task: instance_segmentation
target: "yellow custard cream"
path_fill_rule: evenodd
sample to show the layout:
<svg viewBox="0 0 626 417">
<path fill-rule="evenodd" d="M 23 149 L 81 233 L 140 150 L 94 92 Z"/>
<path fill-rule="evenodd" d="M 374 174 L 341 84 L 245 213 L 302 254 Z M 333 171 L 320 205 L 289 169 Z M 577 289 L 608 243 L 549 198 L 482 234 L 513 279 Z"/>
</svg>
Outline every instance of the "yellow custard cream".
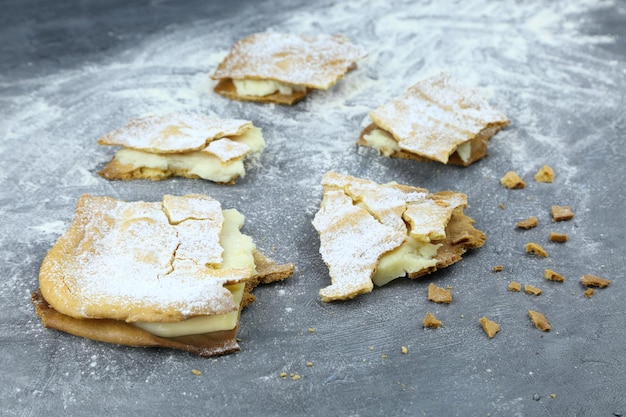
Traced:
<svg viewBox="0 0 626 417">
<path fill-rule="evenodd" d="M 291 95 L 294 91 L 298 92 L 302 92 L 306 91 L 306 86 L 297 85 L 279 82 L 274 80 L 263 80 L 241 79 L 242 80 L 232 79 L 233 83 L 235 86 L 238 95 L 245 96 L 266 96 L 278 92 L 285 95 Z"/>
<path fill-rule="evenodd" d="M 382 286 L 397 278 L 403 277 L 410 273 L 419 271 L 437 265 L 437 260 L 435 258 L 438 248 L 442 245 L 418 241 L 410 235 L 405 242 L 397 248 L 383 255 L 380 259 L 375 273 L 372 279 L 375 285 Z"/>
</svg>

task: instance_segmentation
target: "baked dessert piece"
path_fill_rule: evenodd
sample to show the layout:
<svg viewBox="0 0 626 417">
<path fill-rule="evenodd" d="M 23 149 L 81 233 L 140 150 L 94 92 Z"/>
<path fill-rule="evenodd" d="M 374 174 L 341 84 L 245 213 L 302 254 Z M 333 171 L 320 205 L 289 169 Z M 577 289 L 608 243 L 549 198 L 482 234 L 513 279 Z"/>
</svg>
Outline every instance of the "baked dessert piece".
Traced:
<svg viewBox="0 0 626 417">
<path fill-rule="evenodd" d="M 40 289 L 32 295 L 36 311 L 45 326 L 90 339 L 123 345 L 182 349 L 203 356 L 221 355 L 239 350 L 236 333 L 241 309 L 255 299 L 250 293 L 256 285 L 285 279 L 293 273 L 293 264 L 278 265 L 258 252 L 252 239 L 240 232 L 245 217 L 235 209 L 223 210 L 219 202 L 205 195 L 165 196 L 162 202 L 123 202 L 113 198 L 82 195 L 78 202 L 74 219 L 65 234 L 56 242 L 43 261 L 39 276 Z"/>
<path fill-rule="evenodd" d="M 100 145 L 121 146 L 113 158 L 98 174 L 108 179 L 121 180 L 143 179 L 160 180 L 173 176 L 205 179 L 219 183 L 234 184 L 237 178 L 245 175 L 244 161 L 249 155 L 261 152 L 265 145 L 261 130 L 253 125 L 250 121 L 233 119 L 216 119 L 204 115 L 183 113 L 160 116 L 150 116 L 131 120 L 126 126 L 111 132 L 98 140 Z"/>
<path fill-rule="evenodd" d="M 269 102 L 290 105 L 302 99 L 313 89 L 326 90 L 335 84 L 349 71 L 356 68 L 356 61 L 368 55 L 364 49 L 351 43 L 342 35 L 308 37 L 287 33 L 264 32 L 251 35 L 235 43 L 230 52 L 218 66 L 211 78 L 219 81 L 214 91 L 231 99 L 249 101 Z"/>
<path fill-rule="evenodd" d="M 497 323 L 483 316 L 479 320 L 480 323 L 484 331 L 490 339 L 494 338 L 496 334 L 500 331 L 500 325 Z"/>
<path fill-rule="evenodd" d="M 458 165 L 467 166 L 485 156 L 487 144 L 490 138 L 510 122 L 506 117 L 494 109 L 474 90 L 466 87 L 446 73 L 442 73 L 436 76 L 428 78 L 413 85 L 401 96 L 380 106 L 369 114 L 372 123 L 363 130 L 357 142 L 360 145 L 371 147 L 376 149 L 385 156 L 405 158 L 423 161 L 429 160 Z"/>
<path fill-rule="evenodd" d="M 483 246 L 486 235 L 472 226 L 474 221 L 462 213 L 468 203 L 465 194 L 448 191 L 431 194 L 425 189 L 394 183 L 382 184 L 330 171 L 322 177 L 323 197 L 320 208 L 312 222 L 320 237 L 320 253 L 329 270 L 332 284 L 320 291 L 321 300 L 326 301 L 351 299 L 361 294 L 371 292 L 374 285 L 381 286 L 399 277 L 416 278 L 457 262 L 468 249 Z"/>
</svg>

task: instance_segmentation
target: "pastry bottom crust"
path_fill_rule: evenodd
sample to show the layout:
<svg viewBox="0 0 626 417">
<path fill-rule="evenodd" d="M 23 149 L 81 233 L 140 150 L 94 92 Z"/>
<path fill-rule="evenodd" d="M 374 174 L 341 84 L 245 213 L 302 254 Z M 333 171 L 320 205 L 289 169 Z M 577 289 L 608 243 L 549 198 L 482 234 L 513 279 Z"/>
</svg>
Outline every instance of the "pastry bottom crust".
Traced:
<svg viewBox="0 0 626 417">
<path fill-rule="evenodd" d="M 448 164 L 466 167 L 483 158 L 486 154 L 486 149 L 490 138 L 498 132 L 502 128 L 499 126 L 485 128 L 470 141 L 471 145 L 471 150 L 469 159 L 466 162 L 462 160 L 456 152 L 451 155 L 448 161 Z M 404 150 L 400 150 L 389 156 L 395 158 L 409 159 L 424 162 L 436 162 L 429 158 L 410 152 Z M 363 137 L 375 129 L 380 129 L 376 124 L 372 123 L 361 132 L 359 139 L 355 142 L 359 145 L 370 147 Z"/>
<path fill-rule="evenodd" d="M 77 336 L 108 343 L 138 347 L 158 347 L 176 349 L 190 352 L 205 357 L 225 355 L 240 350 L 236 337 L 237 327 L 231 330 L 169 338 L 159 337 L 123 321 L 107 319 L 78 319 L 60 313 L 53 309 L 44 298 L 39 289 L 31 295 L 36 312 L 45 327 L 62 331 Z M 256 297 L 250 292 L 258 285 L 284 280 L 293 274 L 294 264 L 278 264 L 258 252 L 254 254 L 258 274 L 246 283 L 245 291 L 240 310 L 252 303 Z"/>
<path fill-rule="evenodd" d="M 157 181 L 166 179 L 175 176 L 196 179 L 203 179 L 197 175 L 190 174 L 188 170 L 178 169 L 171 169 L 163 170 L 155 168 L 142 167 L 138 167 L 134 165 L 122 164 L 115 158 L 108 162 L 98 174 L 103 177 L 110 180 L 122 180 L 127 181 L 132 180 L 143 179 Z M 227 182 L 218 182 L 219 184 L 232 185 L 237 181 L 238 176 Z"/>
<path fill-rule="evenodd" d="M 266 96 L 243 96 L 238 94 L 235 86 L 231 79 L 221 79 L 214 89 L 215 92 L 228 98 L 241 101 L 251 101 L 273 103 L 287 105 L 292 105 L 301 100 L 304 99 L 311 90 L 308 88 L 304 91 L 299 92 L 295 91 L 289 95 L 281 94 L 277 92 Z"/>
</svg>

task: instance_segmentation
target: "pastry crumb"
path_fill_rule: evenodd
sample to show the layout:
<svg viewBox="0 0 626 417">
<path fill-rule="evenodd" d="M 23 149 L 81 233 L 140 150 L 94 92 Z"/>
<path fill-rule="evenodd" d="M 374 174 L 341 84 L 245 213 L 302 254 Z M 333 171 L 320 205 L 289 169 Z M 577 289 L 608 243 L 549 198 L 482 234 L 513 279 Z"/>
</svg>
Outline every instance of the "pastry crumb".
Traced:
<svg viewBox="0 0 626 417">
<path fill-rule="evenodd" d="M 575 216 L 570 206 L 559 206 L 553 205 L 551 208 L 551 213 L 553 218 L 555 222 L 570 220 Z"/>
<path fill-rule="evenodd" d="M 528 294 L 538 296 L 542 294 L 542 290 L 540 288 L 532 286 L 533 285 L 526 284 L 524 287 L 524 291 Z"/>
<path fill-rule="evenodd" d="M 506 208 L 504 203 L 500 203 L 502 204 L 499 204 L 499 208 L 501 209 L 505 209 Z"/>
<path fill-rule="evenodd" d="M 483 329 L 487 335 L 490 339 L 494 338 L 496 334 L 500 331 L 500 326 L 499 324 L 495 322 L 490 320 L 483 316 L 479 320 L 480 324 L 481 324 Z"/>
<path fill-rule="evenodd" d="M 423 326 L 423 327 L 432 328 L 437 328 L 441 325 L 441 321 L 436 318 L 432 313 L 428 312 L 427 312 L 422 322 Z"/>
<path fill-rule="evenodd" d="M 192 374 L 197 376 L 202 375 L 202 372 L 196 369 L 192 369 L 191 372 Z"/>
<path fill-rule="evenodd" d="M 595 292 L 593 288 L 589 287 L 584 291 L 583 295 L 588 298 L 592 298 Z"/>
<path fill-rule="evenodd" d="M 524 220 L 520 221 L 516 223 L 516 227 L 519 228 L 525 229 L 527 230 L 535 227 L 538 225 L 538 221 L 537 217 L 532 216 Z"/>
<path fill-rule="evenodd" d="M 518 189 L 525 188 L 526 185 L 524 181 L 520 178 L 518 174 L 513 171 L 508 171 L 500 180 L 501 184 L 505 187 L 511 189 Z"/>
<path fill-rule="evenodd" d="M 307 329 L 309 333 L 314 333 L 315 331 L 316 330 L 312 327 L 310 327 Z"/>
<path fill-rule="evenodd" d="M 494 272 L 500 272 L 505 268 L 501 265 L 497 265 L 492 268 L 493 273 Z"/>
<path fill-rule="evenodd" d="M 611 284 L 611 280 L 594 276 L 595 275 L 586 274 L 581 277 L 581 282 L 584 286 L 589 287 L 595 287 L 604 288 Z"/>
<path fill-rule="evenodd" d="M 544 272 L 544 276 L 546 280 L 560 282 L 565 282 L 565 278 L 560 274 L 556 272 L 549 269 L 545 269 Z"/>
<path fill-rule="evenodd" d="M 452 297 L 451 291 L 437 286 L 433 283 L 430 283 L 428 287 L 428 300 L 438 303 L 451 303 Z"/>
<path fill-rule="evenodd" d="M 536 243 L 532 242 L 525 244 L 525 249 L 526 253 L 530 253 L 541 257 L 548 257 L 548 254 L 546 250 L 540 245 Z"/>
<path fill-rule="evenodd" d="M 565 234 L 553 232 L 551 231 L 549 236 L 549 240 L 553 242 L 563 243 L 567 241 L 568 240 L 568 236 Z"/>
<path fill-rule="evenodd" d="M 313 362 L 309 361 L 307 361 L 306 365 L 307 367 L 311 367 L 313 366 Z"/>
<path fill-rule="evenodd" d="M 551 330 L 551 326 L 550 324 L 543 314 L 533 310 L 529 310 L 528 313 L 531 320 L 535 326 L 536 327 L 541 330 L 545 332 Z"/>
<path fill-rule="evenodd" d="M 406 346 L 402 346 L 401 349 L 401 353 L 404 354 L 408 354 L 408 348 Z"/>
<path fill-rule="evenodd" d="M 281 372 L 279 375 L 280 378 L 285 379 L 286 379 L 287 375 L 287 373 L 285 372 Z"/>
<path fill-rule="evenodd" d="M 535 174 L 534 178 L 537 182 L 546 183 L 552 183 L 554 180 L 554 173 L 553 169 L 549 166 L 545 165 Z"/>
<path fill-rule="evenodd" d="M 297 380 L 301 379 L 301 376 L 298 374 L 291 374 L 290 376 L 292 380 L 296 381 Z"/>
<path fill-rule="evenodd" d="M 508 288 L 509 291 L 518 292 L 522 291 L 521 290 L 521 284 L 517 282 L 513 281 L 509 283 Z"/>
</svg>

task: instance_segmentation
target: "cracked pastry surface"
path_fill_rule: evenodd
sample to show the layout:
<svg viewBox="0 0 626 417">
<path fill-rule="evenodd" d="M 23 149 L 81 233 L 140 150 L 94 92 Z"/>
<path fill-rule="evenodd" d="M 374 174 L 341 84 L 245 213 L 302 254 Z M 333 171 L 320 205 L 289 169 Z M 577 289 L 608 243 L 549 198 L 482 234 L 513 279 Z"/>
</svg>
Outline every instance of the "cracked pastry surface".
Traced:
<svg viewBox="0 0 626 417">
<path fill-rule="evenodd" d="M 329 270 L 332 284 L 320 290 L 320 296 L 323 301 L 344 300 L 372 291 L 374 285 L 381 286 L 397 278 L 403 277 L 416 278 L 457 262 L 468 249 L 482 246 L 487 236 L 472 226 L 473 220 L 463 214 L 463 208 L 467 206 L 467 200 L 464 194 L 447 191 L 433 194 L 424 189 L 395 183 L 379 184 L 373 181 L 332 172 L 325 173 L 322 180 L 323 196 L 320 208 L 314 217 L 313 224 L 320 237 L 320 253 Z"/>
<path fill-rule="evenodd" d="M 365 50 L 353 44 L 343 35 L 322 35 L 315 37 L 309 37 L 288 33 L 265 32 L 253 34 L 235 43 L 229 53 L 219 65 L 211 78 L 219 81 L 214 90 L 218 93 L 232 99 L 239 100 L 269 102 L 290 105 L 302 99 L 313 89 L 326 90 L 334 85 L 349 71 L 356 67 L 356 61 L 366 56 Z"/>
<path fill-rule="evenodd" d="M 162 202 L 124 202 L 112 198 L 83 195 L 77 203 L 76 214 L 69 228 L 48 253 L 41 266 L 39 279 L 40 289 L 32 298 L 45 326 L 88 338 L 111 342 L 112 334 L 116 343 L 145 346 L 152 346 L 155 339 L 167 339 L 163 346 L 171 347 L 170 339 L 179 337 L 195 339 L 196 343 L 185 349 L 201 354 L 220 354 L 239 349 L 234 338 L 241 307 L 253 301 L 250 291 L 258 284 L 285 279 L 293 273 L 293 264 L 277 265 L 257 252 L 253 240 L 239 231 L 245 219 L 236 209 L 223 210 L 219 202 L 205 195 L 165 196 Z M 224 341 L 229 347 L 226 351 L 215 350 Z M 224 333 L 217 344 L 214 339 L 220 332 Z"/>
<path fill-rule="evenodd" d="M 245 176 L 245 161 L 248 156 L 262 152 L 265 145 L 261 130 L 253 125 L 250 121 L 234 119 L 218 119 L 194 113 L 175 113 L 161 116 L 149 116 L 132 120 L 125 126 L 109 133 L 98 140 L 98 144 L 122 147 L 98 174 L 105 178 L 115 180 L 147 179 L 160 180 L 174 176 L 205 179 L 219 183 L 233 184 L 237 178 Z"/>
<path fill-rule="evenodd" d="M 374 148 L 384 155 L 390 157 L 397 157 L 422 161 L 436 161 L 441 163 L 467 166 L 484 157 L 489 139 L 508 124 L 509 120 L 502 114 L 493 108 L 489 104 L 477 91 L 465 86 L 445 72 L 423 80 L 408 88 L 403 95 L 382 105 L 370 113 L 371 124 L 362 131 L 357 144 Z"/>
</svg>

